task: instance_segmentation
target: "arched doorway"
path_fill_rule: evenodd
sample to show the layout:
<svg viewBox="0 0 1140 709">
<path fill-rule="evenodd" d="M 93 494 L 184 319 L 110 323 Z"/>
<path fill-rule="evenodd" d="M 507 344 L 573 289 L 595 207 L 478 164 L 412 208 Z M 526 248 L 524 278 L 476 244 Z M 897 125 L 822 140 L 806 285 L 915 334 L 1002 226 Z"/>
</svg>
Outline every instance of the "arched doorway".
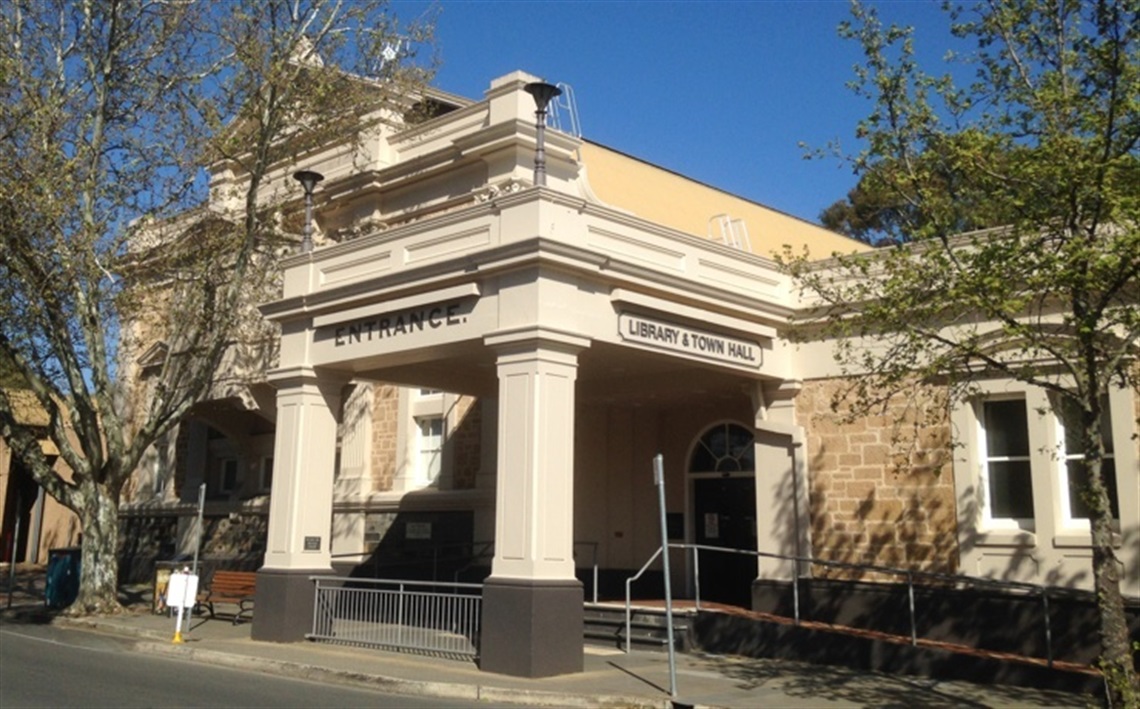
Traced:
<svg viewBox="0 0 1140 709">
<path fill-rule="evenodd" d="M 752 430 L 736 423 L 724 422 L 712 426 L 703 433 L 694 445 L 690 455 L 688 469 L 691 485 L 693 539 L 696 544 L 731 549 L 756 550 L 757 544 L 755 463 L 755 439 Z M 751 582 L 757 577 L 757 562 L 753 555 L 704 551 L 700 556 L 700 591 L 702 599 L 749 607 L 751 600 Z"/>
</svg>

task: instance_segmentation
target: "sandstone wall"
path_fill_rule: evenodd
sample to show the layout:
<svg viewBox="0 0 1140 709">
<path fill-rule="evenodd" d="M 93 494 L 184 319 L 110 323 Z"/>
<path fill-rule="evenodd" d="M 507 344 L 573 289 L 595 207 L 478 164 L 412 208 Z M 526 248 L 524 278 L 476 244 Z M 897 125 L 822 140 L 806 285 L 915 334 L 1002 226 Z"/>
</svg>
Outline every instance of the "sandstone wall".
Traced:
<svg viewBox="0 0 1140 709">
<path fill-rule="evenodd" d="M 456 407 L 455 428 L 452 433 L 450 442 L 454 446 L 452 482 L 454 489 L 471 489 L 475 487 L 476 478 L 481 465 L 482 413 L 482 407 L 478 399 L 468 396 L 462 396 L 457 399 Z"/>
<path fill-rule="evenodd" d="M 399 388 L 393 384 L 375 384 L 372 420 L 372 434 L 373 438 L 371 467 L 374 492 L 391 491 L 396 474 L 399 409 Z"/>
<path fill-rule="evenodd" d="M 948 573 L 955 572 L 958 558 L 954 485 L 951 463 L 951 432 L 947 407 L 934 390 L 916 386 L 913 391 L 868 415 L 851 418 L 843 406 L 833 411 L 833 402 L 843 386 L 842 380 L 807 381 L 796 401 L 797 420 L 806 428 L 812 545 L 814 559 Z M 816 576 L 886 580 L 899 580 L 888 575 L 817 566 L 812 570 Z"/>
</svg>

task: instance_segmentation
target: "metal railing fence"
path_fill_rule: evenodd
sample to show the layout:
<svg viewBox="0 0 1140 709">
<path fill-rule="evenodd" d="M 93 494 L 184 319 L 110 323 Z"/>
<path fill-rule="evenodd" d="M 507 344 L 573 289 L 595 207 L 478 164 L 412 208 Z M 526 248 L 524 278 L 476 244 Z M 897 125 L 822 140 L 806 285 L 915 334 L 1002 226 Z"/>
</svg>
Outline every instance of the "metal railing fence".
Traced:
<svg viewBox="0 0 1140 709">
<path fill-rule="evenodd" d="M 379 647 L 443 656 L 478 657 L 480 629 L 482 584 L 345 578 L 334 576 L 311 576 L 316 586 L 312 630 L 306 637 L 312 640 Z"/>
<path fill-rule="evenodd" d="M 916 647 L 918 640 L 915 589 L 915 579 L 938 582 L 955 587 L 967 586 L 996 588 L 1006 590 L 1019 590 L 1027 594 L 1040 596 L 1042 605 L 1043 627 L 1048 667 L 1052 668 L 1054 660 L 1052 629 L 1049 611 L 1049 588 L 1043 585 L 906 569 L 868 564 L 833 561 L 773 553 L 685 543 L 669 543 L 668 548 L 691 551 L 696 611 L 700 609 L 700 552 L 708 552 L 749 555 L 760 558 L 768 558 L 793 562 L 793 621 L 798 626 L 801 621 L 800 594 L 801 564 L 866 571 L 905 578 L 907 589 L 910 644 Z M 632 583 L 640 578 L 663 552 L 659 546 L 641 568 L 626 580 L 625 619 L 626 626 L 625 651 L 629 653 L 632 609 L 631 592 Z"/>
<path fill-rule="evenodd" d="M 441 569 L 450 566 L 455 566 L 451 573 L 451 582 L 456 583 L 463 574 L 476 567 L 480 561 L 493 559 L 495 542 L 486 541 L 434 545 L 423 550 L 424 558 L 401 559 L 397 558 L 362 562 L 361 566 L 376 578 L 380 578 L 381 571 L 386 567 L 401 569 L 408 569 L 417 566 L 430 567 L 431 580 L 436 581 L 442 576 Z M 589 548 L 591 559 L 590 563 L 591 595 L 594 603 L 598 602 L 599 567 L 598 556 L 599 543 L 595 541 L 575 541 L 573 544 L 576 561 L 578 548 L 583 547 Z M 332 559 L 355 559 L 368 556 L 369 552 L 333 553 Z M 583 568 L 583 565 L 576 564 L 576 568 Z"/>
</svg>

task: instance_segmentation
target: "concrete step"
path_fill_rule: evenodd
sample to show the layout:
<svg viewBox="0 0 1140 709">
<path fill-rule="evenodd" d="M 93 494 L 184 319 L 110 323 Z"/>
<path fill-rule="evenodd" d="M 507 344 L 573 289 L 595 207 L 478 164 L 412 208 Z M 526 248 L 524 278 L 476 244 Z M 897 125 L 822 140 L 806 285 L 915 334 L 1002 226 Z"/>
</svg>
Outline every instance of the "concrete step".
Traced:
<svg viewBox="0 0 1140 709">
<path fill-rule="evenodd" d="M 584 612 L 584 640 L 590 644 L 624 648 L 626 629 L 624 605 L 600 604 L 586 604 Z M 631 609 L 630 627 L 630 645 L 643 649 L 665 649 L 668 644 L 667 618 L 664 609 L 637 607 Z M 674 648 L 683 651 L 690 647 L 689 636 L 689 621 L 692 614 L 686 611 L 676 611 L 673 618 Z"/>
</svg>

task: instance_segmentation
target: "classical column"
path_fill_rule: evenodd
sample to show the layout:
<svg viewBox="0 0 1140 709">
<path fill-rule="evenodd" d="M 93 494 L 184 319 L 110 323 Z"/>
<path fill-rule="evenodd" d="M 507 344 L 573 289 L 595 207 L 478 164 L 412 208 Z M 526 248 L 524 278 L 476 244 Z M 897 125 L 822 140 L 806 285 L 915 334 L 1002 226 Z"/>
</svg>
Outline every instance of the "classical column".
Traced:
<svg viewBox="0 0 1140 709">
<path fill-rule="evenodd" d="M 258 573 L 252 639 L 282 642 L 301 641 L 311 625 L 314 593 L 310 574 L 332 574 L 330 546 L 337 424 L 343 380 L 323 378 L 310 368 L 298 367 L 271 373 L 270 379 L 277 387 L 277 422 L 267 547 L 263 566 Z"/>
<path fill-rule="evenodd" d="M 486 341 L 498 350 L 497 368 L 499 381 L 495 552 L 491 575 L 484 584 L 481 659 L 482 670 L 519 676 L 540 677 L 582 671 L 583 597 L 582 584 L 576 579 L 573 552 L 573 468 L 575 389 L 578 352 L 589 342 L 576 337 L 533 332 L 526 337 L 493 336 Z"/>
</svg>

